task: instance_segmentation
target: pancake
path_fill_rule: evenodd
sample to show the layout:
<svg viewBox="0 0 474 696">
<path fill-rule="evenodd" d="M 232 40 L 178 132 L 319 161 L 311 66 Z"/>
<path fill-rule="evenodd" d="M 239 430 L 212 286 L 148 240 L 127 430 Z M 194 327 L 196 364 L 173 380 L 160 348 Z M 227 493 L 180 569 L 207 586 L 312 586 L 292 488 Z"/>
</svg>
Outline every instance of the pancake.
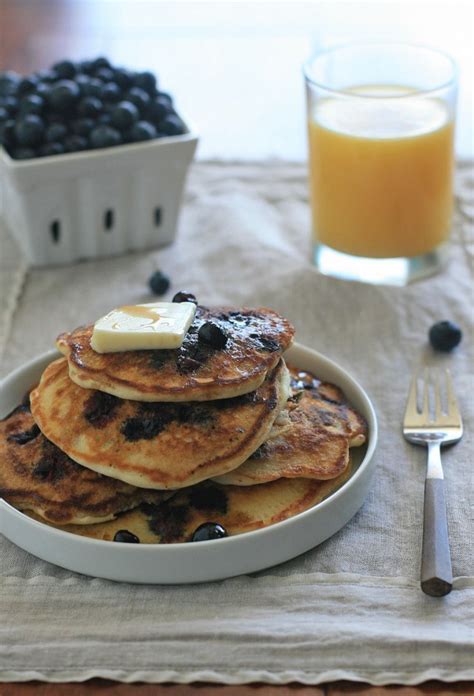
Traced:
<svg viewBox="0 0 474 696">
<path fill-rule="evenodd" d="M 26 405 L 21 405 L 0 422 L 0 496 L 20 510 L 33 511 L 41 518 L 54 523 L 63 524 L 89 525 L 113 519 L 119 513 L 132 508 L 144 502 L 159 502 L 166 494 L 156 491 L 146 491 L 101 475 L 79 465 L 62 452 L 41 433 Z"/>
<path fill-rule="evenodd" d="M 142 401 L 159 402 L 204 401 L 234 397 L 254 391 L 262 384 L 266 374 L 276 366 L 282 354 L 290 346 L 295 330 L 283 317 L 267 308 L 234 310 L 227 308 L 208 309 L 198 305 L 194 320 L 186 335 L 181 348 L 173 350 L 147 350 L 100 354 L 94 351 L 90 344 L 93 326 L 80 327 L 70 333 L 62 333 L 55 342 L 58 348 L 68 359 L 70 377 L 78 385 L 88 389 L 97 389 L 121 398 Z M 206 321 L 212 321 L 218 324 L 229 338 L 223 349 L 214 349 L 198 341 L 198 328 Z"/>
<path fill-rule="evenodd" d="M 365 442 L 367 431 L 367 423 L 349 404 L 343 392 L 333 384 L 321 382 L 310 373 L 290 368 L 291 382 L 294 393 L 288 403 L 288 416 L 286 420 L 281 417 L 275 423 L 268 439 L 239 467 L 214 479 L 220 483 L 244 486 L 251 486 L 282 478 L 296 478 L 301 477 L 322 480 L 338 477 L 347 467 L 349 460 L 349 446 L 358 446 Z"/>
<path fill-rule="evenodd" d="M 61 527 L 66 531 L 97 539 L 113 541 L 116 531 L 126 530 L 134 534 L 142 544 L 190 542 L 194 532 L 202 523 L 217 522 L 223 526 L 229 536 L 240 534 L 271 525 L 293 516 L 315 505 L 339 488 L 350 476 L 350 466 L 345 472 L 336 478 L 326 481 L 318 481 L 306 479 L 284 479 L 248 488 L 237 486 L 228 486 L 207 482 L 179 491 L 171 498 L 157 505 L 144 505 L 110 522 L 98 525 Z"/>
<path fill-rule="evenodd" d="M 153 404 L 121 399 L 102 392 L 82 389 L 69 379 L 66 359 L 60 358 L 47 367 L 37 388 L 30 395 L 33 416 L 44 434 L 75 461 L 95 471 L 140 487 L 158 489 L 172 489 L 184 487 L 226 472 L 240 465 L 267 439 L 276 418 L 285 404 L 289 393 L 289 374 L 283 359 L 255 392 L 230 399 L 212 401 L 204 404 L 191 402 L 185 404 L 157 403 Z"/>
</svg>

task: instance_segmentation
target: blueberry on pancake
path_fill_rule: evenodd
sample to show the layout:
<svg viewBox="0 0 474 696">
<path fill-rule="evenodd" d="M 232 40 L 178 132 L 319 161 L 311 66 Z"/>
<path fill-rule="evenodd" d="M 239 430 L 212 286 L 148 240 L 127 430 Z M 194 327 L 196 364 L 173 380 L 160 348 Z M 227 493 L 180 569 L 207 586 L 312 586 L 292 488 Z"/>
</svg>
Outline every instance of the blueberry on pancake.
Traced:
<svg viewBox="0 0 474 696">
<path fill-rule="evenodd" d="M 173 349 L 127 351 L 115 353 L 97 353 L 91 346 L 93 326 L 80 327 L 69 333 L 60 334 L 56 343 L 59 350 L 67 357 L 70 377 L 76 384 L 84 388 L 100 390 L 123 399 L 156 402 L 204 401 L 229 398 L 254 391 L 262 384 L 268 372 L 275 368 L 284 352 L 292 342 L 294 330 L 290 323 L 274 311 L 266 308 L 252 309 L 208 308 L 197 306 L 195 317 L 179 348 Z"/>
<path fill-rule="evenodd" d="M 118 513 L 134 508 L 145 501 L 158 503 L 164 495 L 158 491 L 147 491 L 134 487 L 115 479 L 105 477 L 79 465 L 60 450 L 42 434 L 27 406 L 22 404 L 0 422 L 0 496 L 20 510 L 32 511 L 40 518 L 56 524 L 90 525 L 115 518 Z"/>
</svg>

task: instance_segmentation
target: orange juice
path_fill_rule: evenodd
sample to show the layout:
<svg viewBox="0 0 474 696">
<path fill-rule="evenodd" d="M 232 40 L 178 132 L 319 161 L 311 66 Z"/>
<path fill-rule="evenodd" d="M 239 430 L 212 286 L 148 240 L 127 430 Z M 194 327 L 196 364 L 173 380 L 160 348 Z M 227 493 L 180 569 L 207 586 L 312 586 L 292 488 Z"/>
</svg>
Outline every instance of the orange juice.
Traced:
<svg viewBox="0 0 474 696">
<path fill-rule="evenodd" d="M 353 255 L 376 258 L 413 257 L 425 254 L 440 245 L 449 235 L 452 212 L 453 123 L 442 100 L 417 95 L 407 88 L 381 87 L 351 89 L 354 96 L 320 99 L 309 122 L 310 162 L 310 185 L 314 232 L 317 241 L 338 251 Z M 404 98 L 397 98 L 395 90 Z"/>
</svg>

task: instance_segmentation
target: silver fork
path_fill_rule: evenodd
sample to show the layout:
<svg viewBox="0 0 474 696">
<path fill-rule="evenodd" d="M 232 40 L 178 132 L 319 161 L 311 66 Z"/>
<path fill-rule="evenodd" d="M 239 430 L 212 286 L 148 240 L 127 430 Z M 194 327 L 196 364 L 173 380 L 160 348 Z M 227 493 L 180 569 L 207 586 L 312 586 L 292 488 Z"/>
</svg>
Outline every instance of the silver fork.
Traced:
<svg viewBox="0 0 474 696">
<path fill-rule="evenodd" d="M 449 370 L 445 370 L 445 409 L 443 404 L 439 372 L 433 373 L 426 367 L 422 376 L 415 374 L 412 381 L 403 423 L 403 435 L 410 443 L 427 446 L 428 454 L 424 496 L 424 517 L 421 574 L 421 587 L 424 592 L 432 596 L 444 596 L 452 590 L 452 571 L 448 536 L 443 471 L 441 461 L 441 446 L 458 442 L 463 434 L 462 418 L 455 397 Z M 417 404 L 417 382 L 424 383 L 421 392 L 421 410 Z"/>
</svg>

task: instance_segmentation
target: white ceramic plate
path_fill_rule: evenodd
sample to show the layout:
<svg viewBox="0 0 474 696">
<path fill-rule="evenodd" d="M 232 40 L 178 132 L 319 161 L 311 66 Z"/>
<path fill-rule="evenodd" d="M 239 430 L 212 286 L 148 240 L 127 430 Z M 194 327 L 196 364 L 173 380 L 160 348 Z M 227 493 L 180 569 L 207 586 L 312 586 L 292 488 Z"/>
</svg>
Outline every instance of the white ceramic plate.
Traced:
<svg viewBox="0 0 474 696">
<path fill-rule="evenodd" d="M 159 545 L 116 544 L 112 542 L 91 539 L 58 530 L 34 520 L 0 499 L 0 530 L 11 541 L 32 554 L 61 567 L 92 576 L 137 583 L 177 584 L 210 581 L 257 571 L 291 559 L 319 544 L 340 530 L 353 516 L 362 505 L 369 488 L 374 467 L 373 456 L 377 440 L 377 422 L 373 407 L 366 393 L 348 373 L 329 359 L 308 348 L 296 344 L 284 355 L 288 362 L 342 388 L 353 405 L 368 420 L 369 436 L 367 446 L 352 451 L 360 450 L 356 471 L 346 483 L 321 503 L 293 517 L 263 529 L 213 541 Z M 37 358 L 16 370 L 0 384 L 0 418 L 5 416 L 20 402 L 27 391 L 38 382 L 42 371 L 58 354 L 52 351 Z"/>
</svg>

